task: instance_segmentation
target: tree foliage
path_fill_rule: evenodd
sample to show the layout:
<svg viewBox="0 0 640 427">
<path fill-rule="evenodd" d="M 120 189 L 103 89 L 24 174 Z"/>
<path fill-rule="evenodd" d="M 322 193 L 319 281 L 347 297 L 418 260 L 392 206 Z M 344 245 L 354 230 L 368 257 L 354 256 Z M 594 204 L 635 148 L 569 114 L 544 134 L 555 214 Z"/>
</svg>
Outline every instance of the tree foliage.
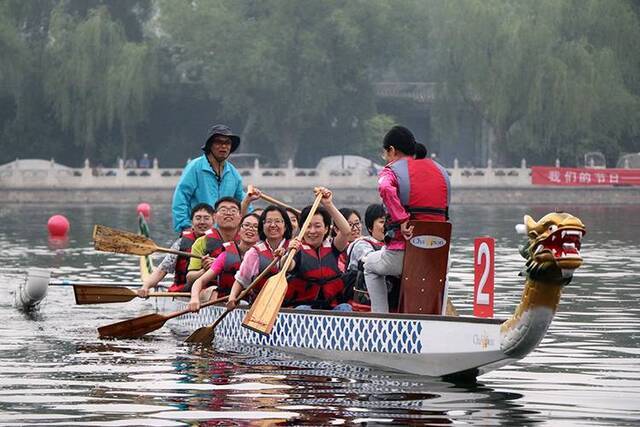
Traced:
<svg viewBox="0 0 640 427">
<path fill-rule="evenodd" d="M 16 96 L 18 92 L 17 88 L 19 87 L 22 74 L 26 65 L 26 58 L 27 54 L 26 47 L 20 37 L 19 32 L 8 13 L 8 4 L 4 4 L 0 3 L 0 53 L 3 58 L 10 58 L 16 60 L 12 61 L 4 60 L 0 62 L 0 96 L 7 95 L 11 95 Z"/>
<path fill-rule="evenodd" d="M 53 157 L 77 165 L 87 156 L 95 162 L 113 163 L 116 157 L 140 156 L 144 150 L 160 157 L 162 164 L 179 166 L 195 154 L 209 124 L 225 121 L 243 135 L 242 151 L 257 151 L 283 164 L 290 158 L 309 165 L 325 154 L 347 153 L 377 156 L 380 135 L 393 120 L 420 127 L 425 141 L 486 147 L 500 164 L 513 164 L 525 157 L 532 163 L 551 163 L 557 158 L 569 165 L 584 151 L 603 150 L 611 163 L 620 153 L 640 150 L 640 2 L 631 0 L 194 0 L 186 2 L 170 0 L 2 0 L 0 8 L 0 163 L 19 157 Z M 432 82 L 438 89 L 434 105 L 405 103 L 406 98 L 382 99 L 374 96 L 376 82 Z M 46 139 L 47 144 L 27 143 Z M 454 154 L 459 145 L 447 151 Z"/>
<path fill-rule="evenodd" d="M 392 5 L 384 1 L 346 2 L 331 0 L 226 1 L 220 0 L 213 2 L 194 2 L 189 9 L 169 0 L 161 3 L 161 25 L 167 37 L 184 48 L 184 60 L 202 69 L 202 80 L 212 96 L 218 98 L 228 115 L 244 116 L 245 135 L 250 130 L 271 142 L 277 142 L 278 148 L 274 153 L 283 164 L 288 158 L 295 158 L 297 149 L 305 147 L 304 131 L 320 122 L 329 127 L 341 123 L 353 124 L 363 121 L 373 113 L 373 97 L 369 71 L 383 55 L 376 55 L 376 50 L 382 51 L 393 41 L 393 23 L 386 18 L 394 15 Z"/>
<path fill-rule="evenodd" d="M 638 55 L 630 53 L 636 51 L 640 35 L 637 17 L 626 2 L 599 0 L 545 0 L 534 2 L 523 0 L 454 0 L 445 2 L 432 1 L 431 39 L 439 73 L 443 81 L 441 97 L 447 103 L 456 98 L 489 124 L 495 138 L 492 154 L 505 164 L 508 154 L 516 156 L 526 152 L 529 158 L 561 158 L 571 160 L 579 150 L 605 147 L 611 154 L 620 150 L 615 146 L 625 132 L 637 133 L 639 102 L 637 87 Z"/>
<path fill-rule="evenodd" d="M 76 144 L 83 147 L 85 158 L 92 156 L 96 140 L 101 130 L 110 130 L 117 121 L 121 130 L 123 158 L 127 153 L 127 141 L 131 138 L 132 126 L 145 118 L 146 109 L 155 85 L 154 63 L 150 47 L 126 41 L 123 28 L 120 24 L 112 20 L 106 8 L 100 7 L 92 10 L 86 20 L 78 20 L 66 12 L 63 4 L 53 11 L 50 27 L 50 40 L 46 52 L 46 63 L 49 70 L 45 82 L 45 91 L 52 101 L 54 111 L 64 129 L 71 129 Z"/>
</svg>

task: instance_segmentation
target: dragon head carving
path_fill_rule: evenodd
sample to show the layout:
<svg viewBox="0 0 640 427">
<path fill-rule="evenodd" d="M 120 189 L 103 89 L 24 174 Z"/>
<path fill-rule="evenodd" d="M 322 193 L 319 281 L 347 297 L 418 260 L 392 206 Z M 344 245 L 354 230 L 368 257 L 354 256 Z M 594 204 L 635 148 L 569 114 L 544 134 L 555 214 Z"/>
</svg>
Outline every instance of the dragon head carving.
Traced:
<svg viewBox="0 0 640 427">
<path fill-rule="evenodd" d="M 580 254 L 581 240 L 586 232 L 586 228 L 580 219 L 568 213 L 560 212 L 546 214 L 538 222 L 526 214 L 524 218 L 524 224 L 519 224 L 516 229 L 519 233 L 526 234 L 528 238 L 528 242 L 520 248 L 521 255 L 527 260 L 522 273 L 533 280 L 555 283 L 563 285 L 568 284 L 571 280 L 574 270 L 580 267 L 583 261 Z"/>
</svg>

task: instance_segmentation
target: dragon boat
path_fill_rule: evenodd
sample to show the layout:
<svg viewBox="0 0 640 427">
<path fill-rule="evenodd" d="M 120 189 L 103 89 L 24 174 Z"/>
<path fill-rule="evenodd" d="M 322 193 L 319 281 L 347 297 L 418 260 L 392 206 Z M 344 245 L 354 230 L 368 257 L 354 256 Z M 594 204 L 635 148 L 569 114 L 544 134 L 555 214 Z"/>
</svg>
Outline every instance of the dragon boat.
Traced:
<svg viewBox="0 0 640 427">
<path fill-rule="evenodd" d="M 459 316 L 450 307 L 442 314 L 337 312 L 333 311 L 281 309 L 271 333 L 266 335 L 241 326 L 248 309 L 241 306 L 229 314 L 215 329 L 216 340 L 227 340 L 235 344 L 255 346 L 322 359 L 357 362 L 403 372 L 434 377 L 473 378 L 522 358 L 535 349 L 544 337 L 558 307 L 563 288 L 569 284 L 575 270 L 583 264 L 580 252 L 581 242 L 586 230 L 580 219 L 567 213 L 549 213 L 538 221 L 528 216 L 515 228 L 528 239 L 519 251 L 526 261 L 521 274 L 525 279 L 523 294 L 512 316 L 507 319 L 499 319 Z M 212 323 L 226 310 L 223 305 L 213 305 L 171 320 L 167 324 L 179 334 L 189 333 L 198 328 Z M 160 311 L 185 309 L 187 300 L 179 298 L 158 300 Z M 144 275 L 150 264 L 143 260 L 141 267 Z"/>
</svg>

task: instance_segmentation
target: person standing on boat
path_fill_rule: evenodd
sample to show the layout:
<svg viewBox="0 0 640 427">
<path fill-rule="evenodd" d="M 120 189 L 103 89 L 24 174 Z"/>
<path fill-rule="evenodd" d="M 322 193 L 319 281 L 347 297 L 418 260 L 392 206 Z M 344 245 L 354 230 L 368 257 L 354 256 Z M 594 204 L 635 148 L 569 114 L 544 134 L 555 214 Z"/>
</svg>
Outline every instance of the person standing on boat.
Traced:
<svg viewBox="0 0 640 427">
<path fill-rule="evenodd" d="M 243 289 L 248 287 L 259 274 L 266 269 L 276 256 L 282 256 L 287 248 L 292 235 L 293 228 L 286 210 L 278 206 L 270 205 L 261 213 L 258 225 L 258 233 L 261 240 L 247 251 L 235 276 L 235 281 L 232 288 L 227 305 L 230 310 L 238 305 L 238 296 Z M 268 278 L 268 276 L 255 286 L 255 294 L 257 294 Z M 271 271 L 273 275 L 278 272 L 278 268 L 274 267 Z"/>
<path fill-rule="evenodd" d="M 239 241 L 238 231 L 241 219 L 241 205 L 239 201 L 232 197 L 223 197 L 217 201 L 214 214 L 215 226 L 209 230 L 194 243 L 191 250 L 192 254 L 201 255 L 202 259 L 194 257 L 190 259 L 187 276 L 187 285 L 189 289 L 193 282 L 210 269 L 216 257 L 224 251 L 223 243 L 233 241 Z"/>
<path fill-rule="evenodd" d="M 243 258 L 247 251 L 255 245 L 259 237 L 258 228 L 259 220 L 259 216 L 251 212 L 243 217 L 240 224 L 239 238 L 239 242 L 231 241 L 223 243 L 224 250 L 216 259 L 209 269 L 193 283 L 191 290 L 191 299 L 187 307 L 190 311 L 197 312 L 200 308 L 200 292 L 210 282 L 218 283 L 216 291 L 212 293 L 209 299 L 214 300 L 229 294 L 235 281 L 234 277 L 240 266 Z"/>
<path fill-rule="evenodd" d="M 379 174 L 378 190 L 388 214 L 386 223 L 385 246 L 379 251 L 373 252 L 365 258 L 364 267 L 365 280 L 371 301 L 371 312 L 389 312 L 388 296 L 385 276 L 400 276 L 402 271 L 406 241 L 411 238 L 413 230 L 407 223 L 411 219 L 434 221 L 447 221 L 450 196 L 450 184 L 448 174 L 444 167 L 431 159 L 425 158 L 427 152 L 424 146 L 416 142 L 414 136 L 410 130 L 402 126 L 393 126 L 383 139 L 383 157 L 388 162 Z"/>
<path fill-rule="evenodd" d="M 293 260 L 288 289 L 292 296 L 285 296 L 285 304 L 303 309 L 330 309 L 344 311 L 352 311 L 352 307 L 346 302 L 345 288 L 339 265 L 339 258 L 341 254 L 348 246 L 351 229 L 347 220 L 333 204 L 332 192 L 323 186 L 315 190 L 322 192 L 321 205 L 313 216 L 305 234 L 292 240 L 290 246 L 298 251 Z M 305 222 L 312 206 L 307 206 L 301 212 L 301 223 Z M 337 231 L 335 237 L 330 238 L 332 219 Z"/>
<path fill-rule="evenodd" d="M 164 258 L 160 265 L 145 279 L 141 288 L 137 290 L 137 295 L 144 298 L 148 297 L 149 289 L 156 287 L 159 282 L 169 273 L 174 273 L 174 282 L 169 289 L 169 292 L 182 292 L 186 283 L 187 270 L 189 263 L 189 257 L 180 255 L 168 254 Z M 192 227 L 182 232 L 180 237 L 174 243 L 170 248 L 184 252 L 190 252 L 192 246 L 196 239 L 202 236 L 214 226 L 214 211 L 213 207 L 205 203 L 202 203 L 195 206 L 191 214 Z"/>
<path fill-rule="evenodd" d="M 237 169 L 226 159 L 240 146 L 240 137 L 234 134 L 228 126 L 219 124 L 212 127 L 202 149 L 204 154 L 188 163 L 184 169 L 179 182 L 174 192 L 172 204 L 173 227 L 178 233 L 190 227 L 191 223 L 188 215 L 192 208 L 199 203 L 207 203 L 214 206 L 221 197 L 233 197 L 238 200 L 243 200 L 245 196 L 243 191 L 242 178 Z"/>
</svg>

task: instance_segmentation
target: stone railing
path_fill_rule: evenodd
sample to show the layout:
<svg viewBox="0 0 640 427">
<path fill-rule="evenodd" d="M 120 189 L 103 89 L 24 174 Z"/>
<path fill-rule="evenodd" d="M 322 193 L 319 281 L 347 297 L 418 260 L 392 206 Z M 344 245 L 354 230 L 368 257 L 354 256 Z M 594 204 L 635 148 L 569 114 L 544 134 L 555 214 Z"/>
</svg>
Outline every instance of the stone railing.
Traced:
<svg viewBox="0 0 640 427">
<path fill-rule="evenodd" d="M 174 189 L 182 173 L 182 168 L 159 168 L 156 160 L 151 168 L 125 168 L 121 165 L 115 168 L 90 167 L 88 160 L 83 168 L 70 168 L 51 161 L 29 159 L 16 161 L 0 166 L 0 189 L 145 189 Z M 352 188 L 375 189 L 377 185 L 376 175 L 365 169 L 330 169 L 296 168 L 290 164 L 285 168 L 264 168 L 256 161 L 253 168 L 238 168 L 246 184 L 252 184 L 258 187 L 268 189 L 285 189 L 310 188 L 321 184 L 330 188 Z M 490 162 L 487 168 L 459 168 L 456 161 L 453 168 L 448 169 L 452 187 L 483 187 L 492 188 L 513 187 L 531 187 L 530 170 L 523 161 L 521 168 L 493 168 Z"/>
</svg>

